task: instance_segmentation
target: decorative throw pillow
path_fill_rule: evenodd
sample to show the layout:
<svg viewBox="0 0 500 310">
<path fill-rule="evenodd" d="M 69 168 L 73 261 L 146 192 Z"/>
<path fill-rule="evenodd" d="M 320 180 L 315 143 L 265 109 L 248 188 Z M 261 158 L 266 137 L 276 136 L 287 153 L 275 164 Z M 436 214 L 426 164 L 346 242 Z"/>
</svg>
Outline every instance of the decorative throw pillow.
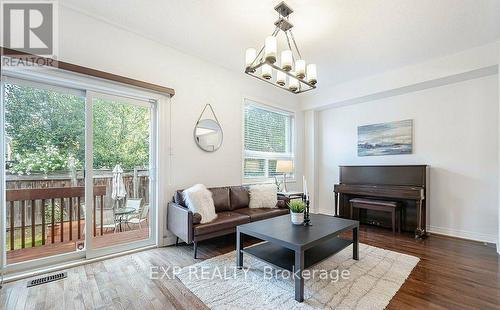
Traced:
<svg viewBox="0 0 500 310">
<path fill-rule="evenodd" d="M 211 192 L 202 184 L 197 184 L 183 191 L 183 197 L 187 207 L 190 210 L 194 213 L 197 213 L 201 215 L 201 223 L 207 223 L 212 221 L 218 217 L 215 211 L 215 207 Z"/>
<path fill-rule="evenodd" d="M 276 208 L 277 202 L 277 186 L 274 184 L 261 184 L 257 185 L 251 185 L 249 188 L 249 195 L 250 197 L 249 208 Z"/>
</svg>

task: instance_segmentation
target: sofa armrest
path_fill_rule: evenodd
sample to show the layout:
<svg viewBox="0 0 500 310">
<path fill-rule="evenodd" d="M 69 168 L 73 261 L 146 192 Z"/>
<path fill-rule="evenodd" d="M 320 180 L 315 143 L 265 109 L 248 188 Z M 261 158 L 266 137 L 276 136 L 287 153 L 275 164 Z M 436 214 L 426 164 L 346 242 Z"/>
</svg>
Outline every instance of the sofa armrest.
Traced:
<svg viewBox="0 0 500 310">
<path fill-rule="evenodd" d="M 168 205 L 167 214 L 167 229 L 175 235 L 184 241 L 189 244 L 193 241 L 193 213 L 188 209 L 174 202 L 170 202 Z"/>
<path fill-rule="evenodd" d="M 279 208 L 286 209 L 288 209 L 288 206 L 287 206 L 290 200 L 289 198 L 283 196 L 279 196 L 278 194 L 277 200 L 278 198 L 277 205 L 275 205 Z"/>
</svg>

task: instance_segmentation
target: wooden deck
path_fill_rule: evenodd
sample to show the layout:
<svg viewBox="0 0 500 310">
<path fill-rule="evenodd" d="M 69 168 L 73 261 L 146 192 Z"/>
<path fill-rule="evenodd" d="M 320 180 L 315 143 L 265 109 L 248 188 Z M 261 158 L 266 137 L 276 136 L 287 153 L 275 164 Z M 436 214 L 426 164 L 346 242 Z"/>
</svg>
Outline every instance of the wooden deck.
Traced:
<svg viewBox="0 0 500 310">
<path fill-rule="evenodd" d="M 78 240 L 59 242 L 52 244 L 48 244 L 41 246 L 32 247 L 7 251 L 7 263 L 10 264 L 61 254 L 73 252 L 77 250 L 77 245 L 83 243 L 84 239 L 83 238 Z M 132 242 L 145 239 L 149 237 L 149 228 L 147 224 L 144 224 L 140 230 L 138 227 L 124 228 L 126 231 L 114 233 L 112 230 L 104 230 L 102 236 L 100 235 L 94 237 L 93 242 L 95 248 L 102 248 L 114 245 Z M 82 224 L 82 233 L 85 225 L 84 221 Z M 77 229 L 76 224 L 73 228 L 75 232 Z M 59 240 L 59 236 L 56 236 L 55 240 Z M 69 226 L 66 229 L 68 232 Z"/>
</svg>

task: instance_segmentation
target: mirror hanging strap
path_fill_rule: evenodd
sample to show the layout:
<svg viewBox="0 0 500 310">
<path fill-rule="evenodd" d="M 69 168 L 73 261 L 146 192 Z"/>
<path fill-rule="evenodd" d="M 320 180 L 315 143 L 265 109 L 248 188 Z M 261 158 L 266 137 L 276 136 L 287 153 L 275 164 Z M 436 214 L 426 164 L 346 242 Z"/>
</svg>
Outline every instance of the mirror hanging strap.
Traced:
<svg viewBox="0 0 500 310">
<path fill-rule="evenodd" d="M 198 124 L 200 121 L 204 113 L 207 108 L 208 107 L 209 107 L 217 123 L 220 124 L 220 123 L 211 104 L 207 103 L 201 113 L 196 123 Z"/>
</svg>

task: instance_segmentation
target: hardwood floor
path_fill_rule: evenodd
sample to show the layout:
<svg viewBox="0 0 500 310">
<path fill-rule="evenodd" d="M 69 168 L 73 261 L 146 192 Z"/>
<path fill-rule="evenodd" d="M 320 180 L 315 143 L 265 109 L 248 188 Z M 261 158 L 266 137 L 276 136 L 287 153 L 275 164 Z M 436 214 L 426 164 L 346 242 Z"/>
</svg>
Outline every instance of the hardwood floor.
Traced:
<svg viewBox="0 0 500 310">
<path fill-rule="evenodd" d="M 200 243 L 198 253 L 200 259 L 194 261 L 192 246 L 184 245 L 150 250 L 69 269 L 67 279 L 26 289 L 26 279 L 6 284 L 0 294 L 0 308 L 11 309 L 91 309 L 99 308 L 128 309 L 206 309 L 205 305 L 176 279 L 150 279 L 150 266 L 187 266 L 201 260 L 229 252 L 235 249 L 235 236 L 228 236 Z M 389 305 L 387 309 L 500 309 L 500 260 L 494 248 L 480 243 L 434 235 L 423 241 L 414 240 L 410 234 L 393 235 L 390 231 L 372 227 L 362 226 L 360 230 L 360 241 L 367 244 L 420 257 L 421 260 Z"/>
<path fill-rule="evenodd" d="M 500 259 L 493 246 L 487 246 L 482 243 L 434 235 L 424 240 L 415 240 L 409 235 L 399 235 L 393 236 L 390 231 L 369 227 L 362 227 L 360 234 L 360 241 L 366 244 L 416 256 L 421 259 L 405 283 L 391 301 L 387 309 L 500 309 Z"/>
</svg>

